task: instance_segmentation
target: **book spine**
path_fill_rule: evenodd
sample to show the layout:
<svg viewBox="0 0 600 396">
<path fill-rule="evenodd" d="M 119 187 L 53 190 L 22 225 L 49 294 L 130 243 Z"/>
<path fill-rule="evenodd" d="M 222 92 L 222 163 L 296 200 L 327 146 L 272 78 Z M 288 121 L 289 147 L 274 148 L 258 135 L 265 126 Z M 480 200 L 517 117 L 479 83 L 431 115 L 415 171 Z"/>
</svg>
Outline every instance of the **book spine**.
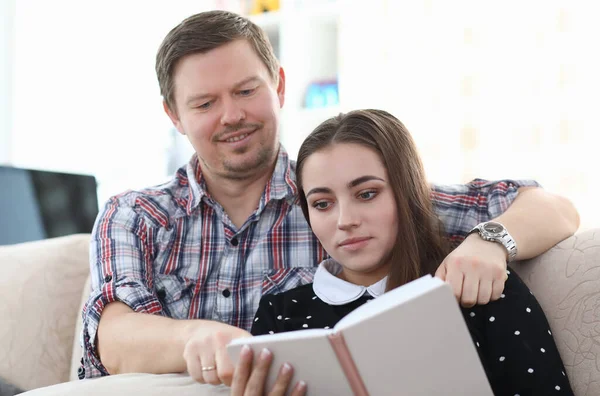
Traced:
<svg viewBox="0 0 600 396">
<path fill-rule="evenodd" d="M 343 336 L 341 333 L 333 333 L 328 335 L 329 341 L 334 351 L 342 369 L 355 396 L 367 396 L 369 395 L 360 375 L 353 359 L 348 349 Z"/>
</svg>

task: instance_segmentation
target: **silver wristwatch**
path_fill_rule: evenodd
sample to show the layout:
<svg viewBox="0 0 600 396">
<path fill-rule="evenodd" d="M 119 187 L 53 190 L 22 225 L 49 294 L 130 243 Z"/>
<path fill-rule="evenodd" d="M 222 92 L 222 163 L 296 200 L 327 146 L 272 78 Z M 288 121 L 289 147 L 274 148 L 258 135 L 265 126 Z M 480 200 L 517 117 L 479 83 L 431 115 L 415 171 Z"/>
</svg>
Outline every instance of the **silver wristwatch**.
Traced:
<svg viewBox="0 0 600 396">
<path fill-rule="evenodd" d="M 512 262 L 515 258 L 517 254 L 517 248 L 516 243 L 503 225 L 497 222 L 489 221 L 478 224 L 468 233 L 478 232 L 482 239 L 498 243 L 504 246 L 508 254 L 508 262 Z"/>
</svg>

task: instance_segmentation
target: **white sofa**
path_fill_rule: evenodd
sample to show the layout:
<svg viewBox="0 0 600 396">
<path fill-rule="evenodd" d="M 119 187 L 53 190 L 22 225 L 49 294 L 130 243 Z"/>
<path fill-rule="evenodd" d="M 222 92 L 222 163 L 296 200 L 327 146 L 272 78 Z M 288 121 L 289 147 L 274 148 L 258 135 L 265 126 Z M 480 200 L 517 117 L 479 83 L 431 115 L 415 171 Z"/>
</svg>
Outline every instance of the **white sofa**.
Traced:
<svg viewBox="0 0 600 396">
<path fill-rule="evenodd" d="M 75 235 L 66 237 L 9 246 L 0 246 L 0 377 L 26 391 L 26 396 L 77 395 L 158 395 L 171 394 L 196 396 L 228 394 L 228 388 L 200 385 L 184 374 L 161 375 L 137 374 L 117 375 L 91 380 L 77 380 L 77 373 L 81 352 L 78 335 L 81 327 L 81 306 L 90 290 L 86 282 L 89 273 L 88 260 L 89 235 Z M 600 396 L 600 228 L 576 234 L 537 258 L 513 266 L 536 295 L 547 315 L 576 395 L 581 396 Z"/>
</svg>

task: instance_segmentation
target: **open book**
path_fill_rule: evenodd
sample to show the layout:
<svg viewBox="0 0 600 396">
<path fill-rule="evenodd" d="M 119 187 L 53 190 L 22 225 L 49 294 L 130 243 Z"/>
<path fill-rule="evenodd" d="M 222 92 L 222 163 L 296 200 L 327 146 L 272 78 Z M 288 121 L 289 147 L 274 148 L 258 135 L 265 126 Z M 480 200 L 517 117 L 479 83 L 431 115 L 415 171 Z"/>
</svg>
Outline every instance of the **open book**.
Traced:
<svg viewBox="0 0 600 396">
<path fill-rule="evenodd" d="M 407 395 L 484 396 L 493 394 L 457 302 L 449 285 L 438 279 L 427 275 L 391 291 L 361 306 L 346 316 L 332 329 L 311 329 L 233 340 L 227 347 L 230 357 L 237 362 L 242 345 L 249 345 L 257 357 L 262 348 L 267 348 L 275 355 L 267 383 L 270 389 L 282 364 L 288 361 L 294 368 L 294 383 L 302 379 L 308 384 L 308 395 Z"/>
</svg>

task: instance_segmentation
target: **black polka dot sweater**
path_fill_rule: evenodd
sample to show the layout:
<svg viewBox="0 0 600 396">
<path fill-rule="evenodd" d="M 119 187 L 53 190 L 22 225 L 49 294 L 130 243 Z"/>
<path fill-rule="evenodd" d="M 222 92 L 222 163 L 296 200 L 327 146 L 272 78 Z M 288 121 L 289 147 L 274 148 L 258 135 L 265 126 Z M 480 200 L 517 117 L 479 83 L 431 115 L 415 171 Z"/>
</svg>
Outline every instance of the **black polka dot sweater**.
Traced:
<svg viewBox="0 0 600 396">
<path fill-rule="evenodd" d="M 569 381 L 546 318 L 536 299 L 519 277 L 509 269 L 509 274 L 502 297 L 497 301 L 471 308 L 462 308 L 462 312 L 495 395 L 524 396 L 573 395 Z M 373 298 L 367 293 L 348 303 L 341 305 L 330 305 L 315 295 L 312 282 L 280 294 L 263 296 L 256 314 L 251 331 L 253 335 L 268 334 L 312 328 L 330 328 L 351 311 Z"/>
</svg>

